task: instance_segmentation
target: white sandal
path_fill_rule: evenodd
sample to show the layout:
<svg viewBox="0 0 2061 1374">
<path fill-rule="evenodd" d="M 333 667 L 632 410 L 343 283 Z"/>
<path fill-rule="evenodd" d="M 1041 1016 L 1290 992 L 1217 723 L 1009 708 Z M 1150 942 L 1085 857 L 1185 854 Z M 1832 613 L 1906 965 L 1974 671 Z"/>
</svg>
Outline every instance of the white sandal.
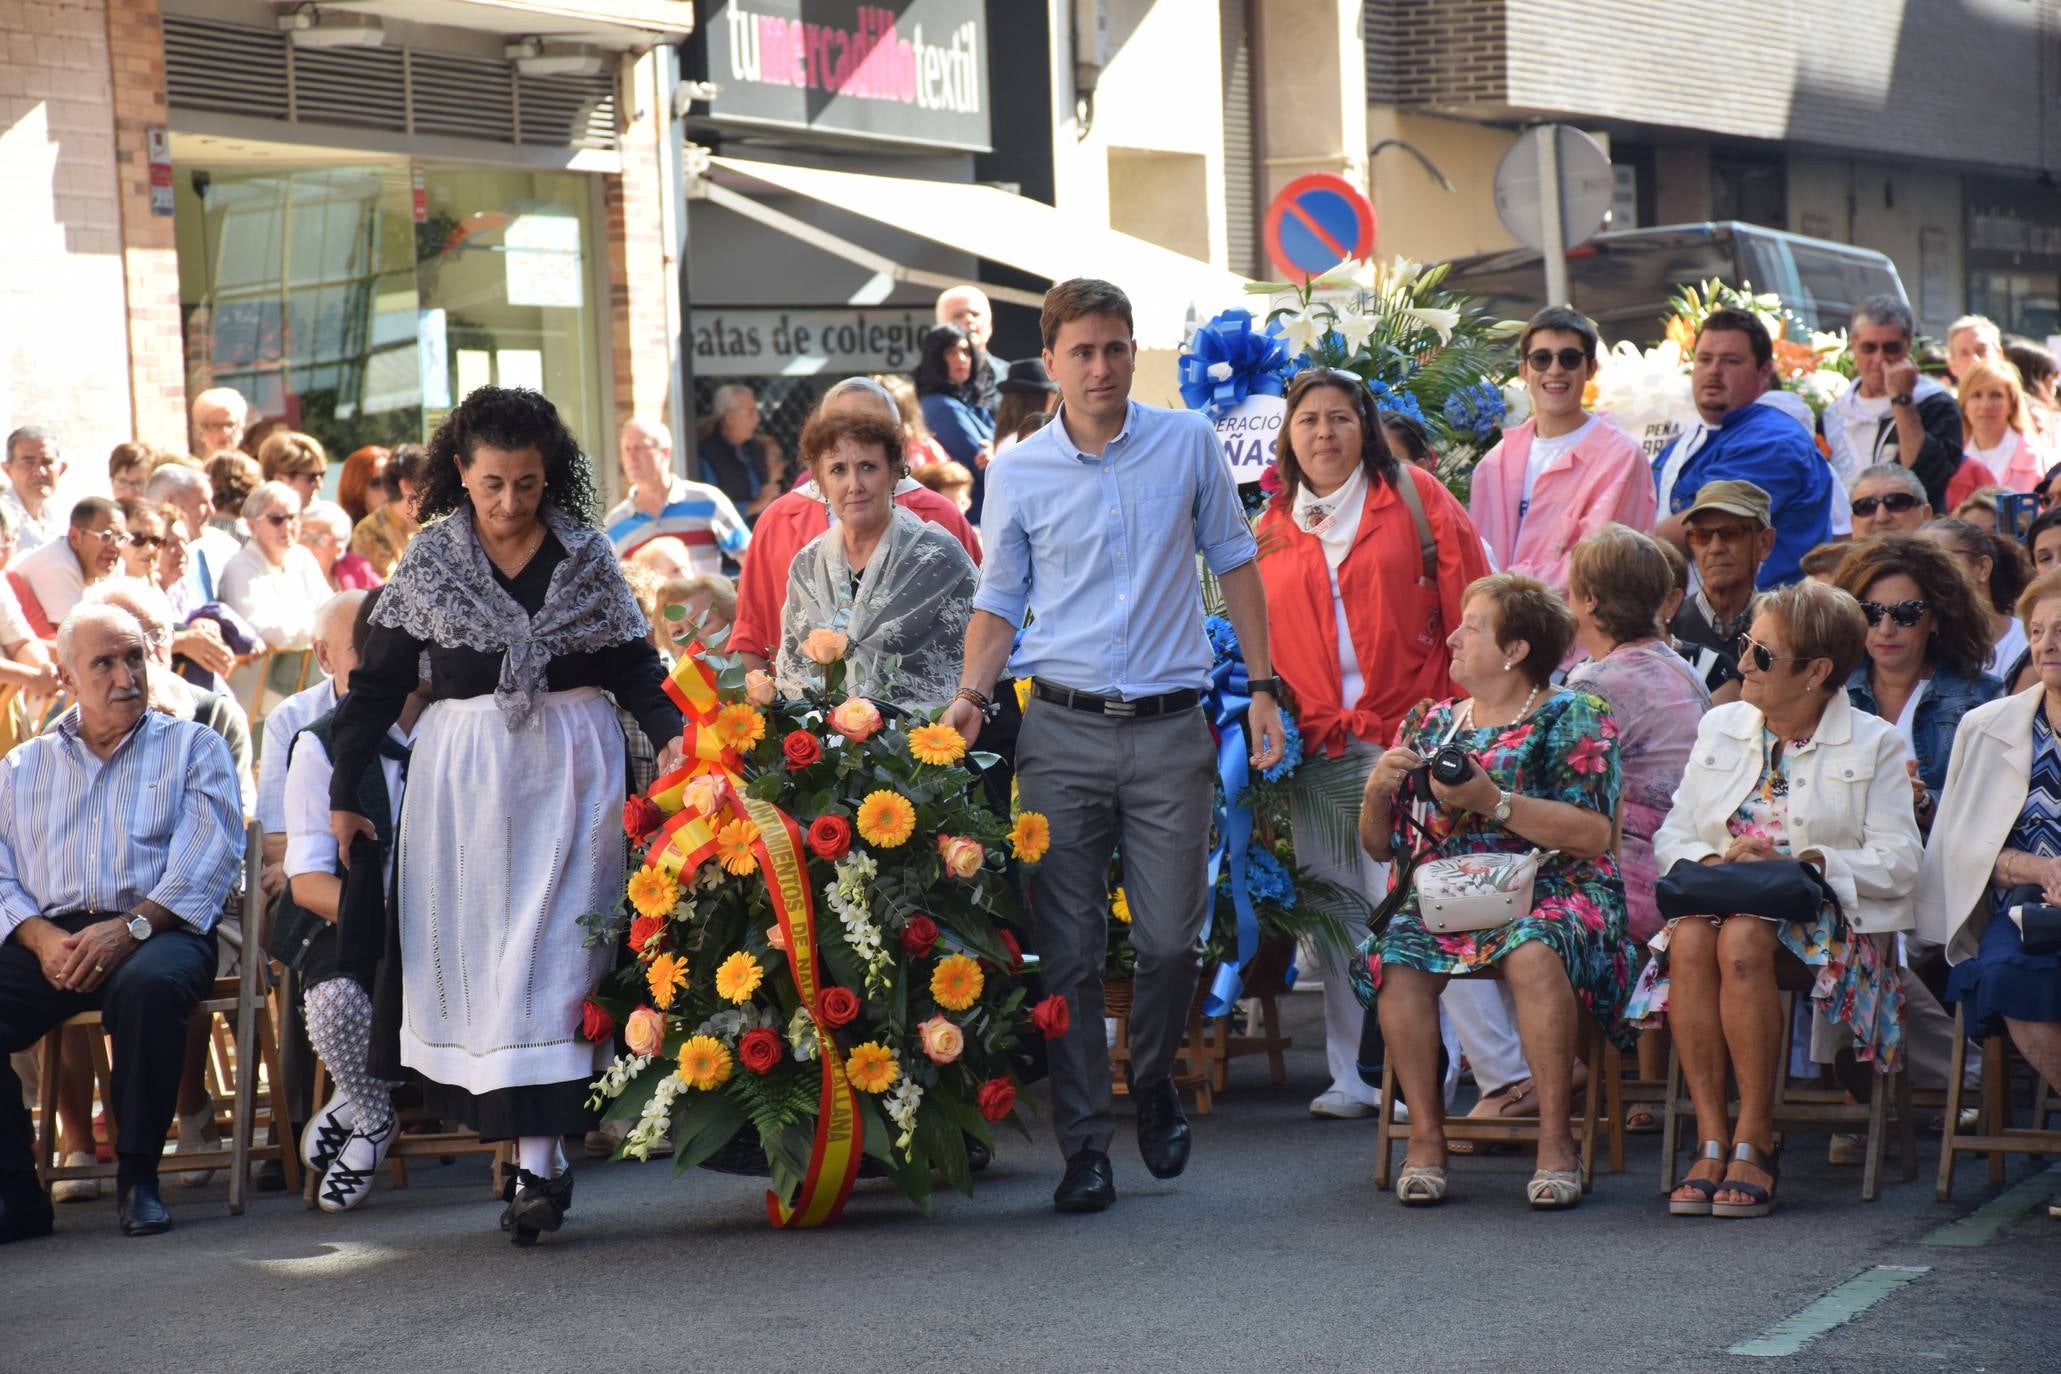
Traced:
<svg viewBox="0 0 2061 1374">
<path fill-rule="evenodd" d="M 1411 1165 L 1405 1164 L 1395 1182 L 1394 1191 L 1399 1202 L 1407 1206 L 1430 1206 L 1443 1202 L 1447 1196 L 1448 1178 L 1446 1168 L 1436 1165 Z"/>
<path fill-rule="evenodd" d="M 1579 1204 L 1582 1194 L 1581 1178 L 1582 1174 L 1581 1160 L 1578 1155 L 1574 1169 L 1565 1171 L 1540 1169 L 1536 1171 L 1526 1185 L 1526 1198 L 1534 1210 L 1562 1210 L 1572 1208 Z"/>
</svg>

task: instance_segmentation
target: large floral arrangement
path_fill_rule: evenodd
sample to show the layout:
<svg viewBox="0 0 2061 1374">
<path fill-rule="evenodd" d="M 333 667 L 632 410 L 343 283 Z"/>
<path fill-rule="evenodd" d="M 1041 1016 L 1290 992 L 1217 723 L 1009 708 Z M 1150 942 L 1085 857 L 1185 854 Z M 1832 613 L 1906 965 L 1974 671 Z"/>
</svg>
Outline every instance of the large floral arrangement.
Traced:
<svg viewBox="0 0 2061 1374">
<path fill-rule="evenodd" d="M 671 1134 L 680 1170 L 746 1145 L 771 1177 L 768 1212 L 779 1225 L 816 1225 L 836 1217 L 863 1155 L 926 1211 L 934 1176 L 970 1192 L 967 1137 L 991 1146 L 995 1125 L 1019 1122 L 1014 1057 L 1026 1020 L 1048 1037 L 1065 1033 L 1068 1006 L 1056 997 L 1029 1009 L 1011 978 L 1023 959 L 1010 925 L 1018 908 L 1006 861 L 1035 864 L 1050 843 L 1046 819 L 1028 811 L 1005 821 L 985 806 L 974 767 L 988 763 L 954 729 L 842 693 L 844 635 L 818 629 L 805 649 L 824 669 L 823 688 L 783 698 L 769 677 L 693 646 L 682 656 L 669 688 L 687 713 L 688 764 L 627 804 L 624 828 L 645 859 L 628 880 L 630 966 L 590 1006 L 587 1034 L 603 1041 L 620 1025 L 628 1049 L 593 1084 L 593 1104 L 632 1124 L 619 1153 L 644 1158 L 662 1135 Z M 621 918 L 596 921 L 597 933 L 621 934 Z"/>
</svg>

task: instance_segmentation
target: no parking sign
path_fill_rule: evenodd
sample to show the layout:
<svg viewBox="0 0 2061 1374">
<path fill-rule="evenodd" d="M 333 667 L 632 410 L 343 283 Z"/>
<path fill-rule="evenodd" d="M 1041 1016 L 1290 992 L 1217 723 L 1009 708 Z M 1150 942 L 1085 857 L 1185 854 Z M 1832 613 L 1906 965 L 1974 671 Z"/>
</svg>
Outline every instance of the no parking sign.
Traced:
<svg viewBox="0 0 2061 1374">
<path fill-rule="evenodd" d="M 1334 173 L 1323 172 L 1304 175 L 1288 183 L 1269 205 L 1263 224 L 1264 241 L 1272 265 L 1283 278 L 1296 281 L 1319 275 L 1349 258 L 1366 258 L 1374 251 L 1375 213 L 1371 203 L 1351 181 Z"/>
</svg>

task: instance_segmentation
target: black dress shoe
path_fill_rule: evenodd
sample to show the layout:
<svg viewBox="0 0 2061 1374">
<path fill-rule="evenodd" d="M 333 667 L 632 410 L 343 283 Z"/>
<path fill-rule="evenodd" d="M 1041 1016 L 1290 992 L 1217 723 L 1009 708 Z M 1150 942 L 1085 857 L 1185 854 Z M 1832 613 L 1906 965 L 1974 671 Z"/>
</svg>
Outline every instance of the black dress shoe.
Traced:
<svg viewBox="0 0 2061 1374">
<path fill-rule="evenodd" d="M 1099 1212 L 1109 1207 L 1115 1198 L 1112 1167 L 1108 1156 L 1104 1152 L 1084 1148 L 1068 1159 L 1067 1172 L 1054 1194 L 1054 1208 L 1060 1212 Z"/>
<path fill-rule="evenodd" d="M 0 1186 L 0 1244 L 48 1235 L 53 1231 L 54 1211 L 49 1197 L 36 1181 L 33 1173 L 26 1174 L 18 1186 Z"/>
<path fill-rule="evenodd" d="M 992 1162 L 992 1153 L 986 1145 L 969 1134 L 964 1137 L 970 1172 L 978 1173 L 984 1171 Z"/>
<path fill-rule="evenodd" d="M 269 1158 L 260 1162 L 254 1176 L 254 1186 L 258 1191 L 273 1192 L 284 1191 L 286 1187 L 285 1176 L 282 1163 L 277 1159 Z"/>
<path fill-rule="evenodd" d="M 514 1243 L 526 1247 L 534 1245 L 542 1232 L 557 1232 L 572 1202 L 573 1178 L 570 1168 L 548 1181 L 525 1170 L 517 1169 L 518 1187 L 504 1215 Z"/>
<path fill-rule="evenodd" d="M 1132 1094 L 1138 1117 L 1138 1138 L 1141 1155 L 1149 1171 L 1157 1178 L 1166 1179 L 1179 1176 L 1185 1170 L 1190 1150 L 1190 1130 L 1180 1103 L 1178 1090 L 1169 1076 L 1151 1088 L 1132 1086 Z"/>
<path fill-rule="evenodd" d="M 119 1224 L 123 1235 L 134 1237 L 160 1234 L 172 1228 L 172 1217 L 160 1199 L 157 1180 L 135 1182 L 119 1201 Z"/>
</svg>

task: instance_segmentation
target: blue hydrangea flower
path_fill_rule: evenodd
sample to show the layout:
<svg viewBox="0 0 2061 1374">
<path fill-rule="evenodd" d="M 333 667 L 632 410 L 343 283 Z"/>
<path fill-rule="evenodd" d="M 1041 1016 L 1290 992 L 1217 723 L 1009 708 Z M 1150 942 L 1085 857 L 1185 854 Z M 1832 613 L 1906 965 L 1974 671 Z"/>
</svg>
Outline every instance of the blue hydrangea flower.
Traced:
<svg viewBox="0 0 2061 1374">
<path fill-rule="evenodd" d="M 1406 416 L 1422 424 L 1425 418 L 1419 400 L 1409 391 L 1388 384 L 1379 379 L 1370 379 L 1367 384 L 1373 396 L 1378 411 L 1392 411 Z"/>
<path fill-rule="evenodd" d="M 1248 893 L 1255 902 L 1270 901 L 1283 906 L 1292 907 L 1295 901 L 1295 888 L 1288 871 L 1270 852 L 1259 846 L 1253 846 L 1246 855 L 1247 887 Z"/>
<path fill-rule="evenodd" d="M 1303 740 L 1296 722 L 1290 713 L 1284 711 L 1279 714 L 1285 735 L 1283 756 L 1280 762 L 1262 771 L 1264 781 L 1271 783 L 1280 781 L 1290 775 L 1304 758 Z"/>
<path fill-rule="evenodd" d="M 1205 631 L 1216 657 L 1222 659 L 1241 655 L 1241 650 L 1235 629 L 1227 618 L 1213 615 L 1205 618 Z"/>
<path fill-rule="evenodd" d="M 1485 441 L 1500 423 L 1507 409 L 1500 388 L 1485 380 L 1454 390 L 1443 406 L 1444 417 L 1456 431 L 1471 432 L 1478 441 Z"/>
</svg>

